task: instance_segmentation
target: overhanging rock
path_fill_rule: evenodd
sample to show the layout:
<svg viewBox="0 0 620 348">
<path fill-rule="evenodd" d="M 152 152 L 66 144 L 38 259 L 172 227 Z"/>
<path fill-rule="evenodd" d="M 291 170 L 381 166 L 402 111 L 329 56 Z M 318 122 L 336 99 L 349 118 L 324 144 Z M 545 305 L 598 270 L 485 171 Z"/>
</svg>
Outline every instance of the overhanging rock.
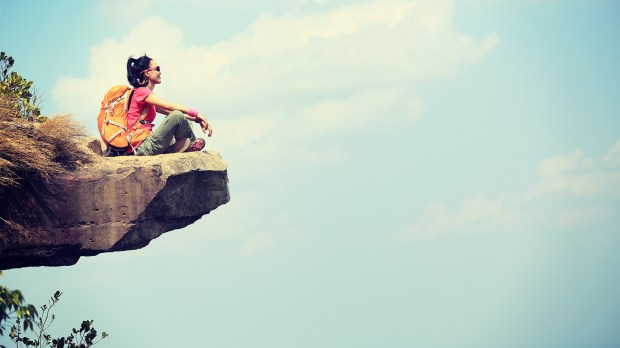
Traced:
<svg viewBox="0 0 620 348">
<path fill-rule="evenodd" d="M 195 152 L 142 157 L 132 156 L 109 158 L 99 157 L 95 162 L 73 171 L 54 176 L 45 184 L 26 183 L 21 189 L 3 192 L 0 206 L 4 220 L 0 224 L 0 269 L 6 269 L 31 266 L 58 266 L 75 264 L 81 256 L 90 256 L 102 253 L 142 248 L 163 233 L 188 226 L 230 199 L 228 186 L 227 165 L 217 153 L 203 152 Z"/>
</svg>

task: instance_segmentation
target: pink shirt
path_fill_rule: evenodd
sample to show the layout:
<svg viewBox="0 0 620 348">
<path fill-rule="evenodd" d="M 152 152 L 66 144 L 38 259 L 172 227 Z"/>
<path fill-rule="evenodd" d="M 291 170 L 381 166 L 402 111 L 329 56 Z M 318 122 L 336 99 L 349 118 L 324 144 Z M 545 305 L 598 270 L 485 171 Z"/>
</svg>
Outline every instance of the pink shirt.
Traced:
<svg viewBox="0 0 620 348">
<path fill-rule="evenodd" d="M 149 104 L 144 99 L 153 92 L 149 88 L 145 87 L 140 87 L 134 89 L 127 115 L 128 126 L 133 127 L 134 123 L 138 121 L 145 107 L 147 111 L 145 119 L 149 123 L 141 125 L 139 128 L 143 128 L 152 131 L 152 126 L 151 122 L 153 122 L 156 116 L 156 106 Z"/>
</svg>

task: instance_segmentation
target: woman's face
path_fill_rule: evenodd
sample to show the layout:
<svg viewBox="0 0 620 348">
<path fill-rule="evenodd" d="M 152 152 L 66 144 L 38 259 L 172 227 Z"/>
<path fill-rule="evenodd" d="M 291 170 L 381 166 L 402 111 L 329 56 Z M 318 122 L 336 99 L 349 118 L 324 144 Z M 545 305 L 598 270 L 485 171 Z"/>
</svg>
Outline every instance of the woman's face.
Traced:
<svg viewBox="0 0 620 348">
<path fill-rule="evenodd" d="M 153 85 L 160 84 L 161 82 L 161 73 L 160 68 L 158 64 L 155 60 L 151 60 L 149 66 L 148 70 L 146 71 L 145 75 L 148 81 Z"/>
</svg>

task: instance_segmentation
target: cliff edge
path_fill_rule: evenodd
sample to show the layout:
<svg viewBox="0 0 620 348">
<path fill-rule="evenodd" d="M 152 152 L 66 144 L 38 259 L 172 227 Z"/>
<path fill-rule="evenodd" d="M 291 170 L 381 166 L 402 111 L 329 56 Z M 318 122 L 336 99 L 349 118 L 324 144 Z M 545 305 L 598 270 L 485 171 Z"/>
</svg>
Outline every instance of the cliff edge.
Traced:
<svg viewBox="0 0 620 348">
<path fill-rule="evenodd" d="M 31 266 L 59 266 L 75 264 L 81 256 L 90 256 L 102 253 L 142 248 L 163 233 L 190 225 L 214 209 L 230 200 L 228 185 L 227 165 L 216 152 L 200 152 L 169 154 L 142 157 L 130 156 L 107 158 L 98 156 L 94 162 L 81 166 L 76 170 L 54 175 L 47 182 L 25 183 L 20 188 L 3 191 L 0 201 L 0 208 L 5 218 L 0 223 L 0 270 Z M 98 153 L 98 147 L 96 141 L 89 143 L 90 150 Z"/>
</svg>

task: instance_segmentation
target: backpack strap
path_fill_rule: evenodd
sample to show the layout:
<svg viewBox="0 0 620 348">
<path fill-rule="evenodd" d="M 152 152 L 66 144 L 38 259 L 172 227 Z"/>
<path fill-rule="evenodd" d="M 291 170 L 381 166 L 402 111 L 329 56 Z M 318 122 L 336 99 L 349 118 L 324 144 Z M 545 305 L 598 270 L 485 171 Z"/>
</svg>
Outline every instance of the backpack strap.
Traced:
<svg viewBox="0 0 620 348">
<path fill-rule="evenodd" d="M 120 128 L 120 130 L 105 139 L 109 143 L 116 137 L 126 131 L 126 125 L 110 120 L 108 117 L 114 108 L 126 95 L 122 95 L 108 103 L 104 104 L 105 115 L 104 122 L 107 124 L 111 124 L 116 126 Z M 101 136 L 104 136 L 103 132 Z"/>
<path fill-rule="evenodd" d="M 129 109 L 131 100 L 135 89 L 131 88 L 122 96 L 125 98 L 124 101 L 125 102 L 124 106 L 124 110 L 127 115 Z"/>
<path fill-rule="evenodd" d="M 127 135 L 127 138 L 129 145 L 132 149 L 134 155 L 138 155 L 136 153 L 136 147 L 135 149 L 132 143 L 132 138 L 135 132 L 141 124 L 149 123 L 151 122 L 145 121 L 145 120 L 147 112 L 147 107 L 148 109 L 149 104 L 147 103 L 144 108 L 139 119 L 136 121 L 132 127 L 133 130 Z"/>
</svg>

